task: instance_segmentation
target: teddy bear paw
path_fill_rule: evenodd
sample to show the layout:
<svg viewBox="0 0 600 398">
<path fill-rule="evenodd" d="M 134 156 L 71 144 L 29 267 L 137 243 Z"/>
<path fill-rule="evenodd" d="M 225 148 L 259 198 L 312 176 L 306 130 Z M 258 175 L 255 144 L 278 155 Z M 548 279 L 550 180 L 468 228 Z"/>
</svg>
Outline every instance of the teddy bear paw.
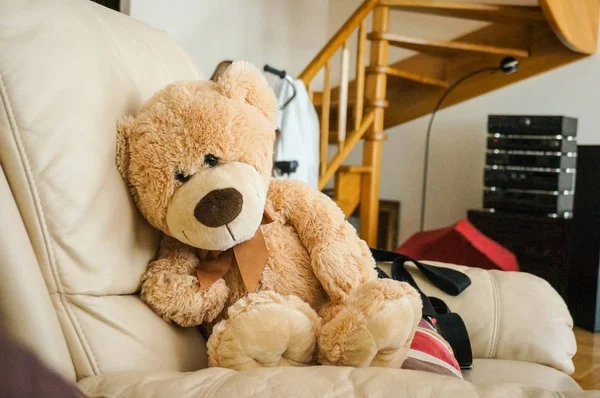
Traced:
<svg viewBox="0 0 600 398">
<path fill-rule="evenodd" d="M 327 323 L 323 325 L 319 339 L 318 358 L 320 363 L 326 365 L 364 367 L 369 366 L 390 367 L 399 368 L 404 361 L 421 317 L 422 303 L 418 292 L 406 283 L 387 279 L 369 281 L 352 292 L 345 307 Z"/>
<path fill-rule="evenodd" d="M 305 366 L 314 364 L 317 338 L 320 328 L 320 319 L 312 308 L 296 296 L 284 296 L 271 291 L 250 294 L 241 299 L 228 309 L 228 319 L 222 321 L 214 327 L 213 332 L 208 342 L 209 365 L 240 370 L 262 367 L 285 366 Z"/>
</svg>

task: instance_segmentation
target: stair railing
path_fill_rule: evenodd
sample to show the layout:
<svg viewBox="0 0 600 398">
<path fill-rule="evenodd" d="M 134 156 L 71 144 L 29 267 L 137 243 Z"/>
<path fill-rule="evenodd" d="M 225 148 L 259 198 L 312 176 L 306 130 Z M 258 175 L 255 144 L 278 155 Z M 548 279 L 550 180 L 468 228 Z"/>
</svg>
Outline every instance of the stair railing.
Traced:
<svg viewBox="0 0 600 398">
<path fill-rule="evenodd" d="M 380 168 L 381 162 L 381 141 L 386 137 L 382 134 L 383 126 L 383 111 L 385 107 L 386 73 L 380 69 L 367 68 L 365 60 L 367 37 L 366 18 L 373 12 L 373 32 L 386 32 L 389 18 L 389 7 L 380 5 L 378 0 L 365 0 L 301 73 L 299 77 L 305 84 L 313 103 L 320 106 L 320 148 L 319 189 L 323 190 L 338 171 L 345 160 L 361 139 L 365 140 L 362 169 L 370 171 L 361 174 L 360 195 L 360 235 L 371 245 L 375 244 L 377 236 Z M 387 40 L 372 40 L 370 55 L 371 66 L 387 66 Z M 348 45 L 350 37 L 356 32 L 357 36 L 356 57 L 356 73 L 352 89 L 352 105 L 349 100 L 350 50 Z M 332 91 L 331 78 L 332 59 L 341 49 L 340 82 L 339 87 Z M 323 92 L 314 92 L 311 88 L 313 80 L 323 69 Z M 330 132 L 331 109 L 337 105 L 337 126 L 334 132 Z M 328 150 L 330 142 L 337 146 L 337 152 L 328 161 Z M 348 109 L 352 111 L 353 120 L 348 124 Z M 337 104 L 332 98 L 334 93 L 337 97 Z"/>
<path fill-rule="evenodd" d="M 320 120 L 320 156 L 319 189 L 324 189 L 368 127 L 368 123 L 372 123 L 372 117 L 363 118 L 365 69 L 366 27 L 366 19 L 378 1 L 367 0 L 359 7 L 309 64 L 300 75 L 300 79 L 305 83 L 314 103 L 321 105 Z M 328 147 L 330 140 L 330 121 L 332 104 L 331 75 L 331 67 L 332 59 L 341 48 L 340 83 L 336 91 L 338 95 L 337 108 L 337 127 L 335 134 L 338 151 L 332 160 L 328 162 Z M 350 68 L 350 53 L 348 42 L 352 34 L 358 30 L 355 95 L 354 100 L 354 123 L 353 130 L 348 138 L 347 132 L 348 88 Z M 323 91 L 315 94 L 311 89 L 312 81 L 323 68 Z"/>
</svg>

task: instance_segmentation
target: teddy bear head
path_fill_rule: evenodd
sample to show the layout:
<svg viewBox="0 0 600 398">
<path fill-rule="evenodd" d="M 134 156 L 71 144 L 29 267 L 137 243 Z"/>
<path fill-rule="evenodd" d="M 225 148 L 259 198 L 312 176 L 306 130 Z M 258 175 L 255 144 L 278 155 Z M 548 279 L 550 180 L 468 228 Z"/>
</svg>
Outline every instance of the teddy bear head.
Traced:
<svg viewBox="0 0 600 398">
<path fill-rule="evenodd" d="M 271 173 L 276 121 L 277 101 L 266 80 L 258 70 L 246 62 L 236 61 L 225 70 L 216 81 L 188 81 L 172 83 L 158 92 L 142 106 L 137 115 L 124 117 L 118 122 L 117 151 L 117 168 L 128 184 L 133 197 L 142 214 L 156 228 L 186 244 L 206 250 L 226 250 L 253 237 L 262 221 Z"/>
</svg>

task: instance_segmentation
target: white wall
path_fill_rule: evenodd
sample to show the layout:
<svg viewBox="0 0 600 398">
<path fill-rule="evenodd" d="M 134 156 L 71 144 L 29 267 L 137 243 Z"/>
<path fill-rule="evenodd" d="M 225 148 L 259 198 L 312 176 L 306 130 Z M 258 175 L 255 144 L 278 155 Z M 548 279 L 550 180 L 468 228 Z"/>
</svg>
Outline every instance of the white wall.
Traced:
<svg viewBox="0 0 600 398">
<path fill-rule="evenodd" d="M 328 16 L 328 1 L 318 0 L 305 0 L 301 1 L 287 0 L 181 0 L 174 1 L 157 0 L 129 0 L 128 8 L 131 16 L 166 32 L 189 52 L 204 74 L 209 77 L 217 64 L 224 59 L 244 59 L 252 62 L 261 68 L 266 63 L 286 70 L 294 75 L 298 74 L 323 45 L 327 38 Z"/>
</svg>

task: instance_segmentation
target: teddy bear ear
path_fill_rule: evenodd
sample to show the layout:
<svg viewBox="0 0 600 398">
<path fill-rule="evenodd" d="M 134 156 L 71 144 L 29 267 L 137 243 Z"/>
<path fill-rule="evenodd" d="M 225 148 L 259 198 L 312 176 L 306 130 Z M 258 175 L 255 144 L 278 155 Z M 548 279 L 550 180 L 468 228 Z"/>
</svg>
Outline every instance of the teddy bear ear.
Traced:
<svg viewBox="0 0 600 398">
<path fill-rule="evenodd" d="M 134 123 L 135 120 L 133 116 L 124 116 L 117 123 L 116 162 L 117 168 L 124 179 L 127 179 L 127 171 L 129 167 L 129 140 Z"/>
<path fill-rule="evenodd" d="M 233 62 L 234 61 L 227 60 L 219 63 L 215 69 L 210 79 L 211 81 L 215 82 L 219 81 L 218 80 Z"/>
<path fill-rule="evenodd" d="M 245 61 L 234 61 L 230 66 L 225 69 L 217 80 L 217 85 L 222 94 L 232 99 L 239 98 L 243 99 L 249 104 L 258 108 L 272 121 L 276 121 L 277 106 L 277 100 L 273 91 L 269 86 L 267 81 L 260 71 L 251 64 Z"/>
</svg>

